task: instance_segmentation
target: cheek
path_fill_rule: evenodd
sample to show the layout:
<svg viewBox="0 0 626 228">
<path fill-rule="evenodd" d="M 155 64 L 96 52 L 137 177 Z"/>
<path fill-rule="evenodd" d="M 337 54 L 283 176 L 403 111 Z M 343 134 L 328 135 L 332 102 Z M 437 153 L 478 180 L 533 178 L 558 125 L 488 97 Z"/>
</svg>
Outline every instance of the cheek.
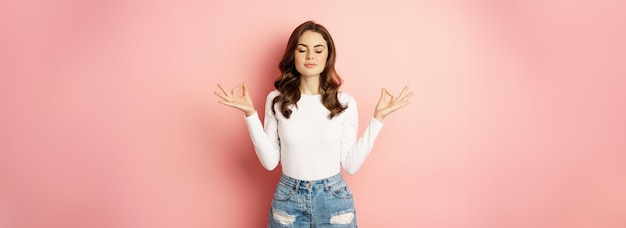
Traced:
<svg viewBox="0 0 626 228">
<path fill-rule="evenodd" d="M 301 57 L 303 56 L 298 54 L 300 53 L 296 53 L 294 56 L 294 63 L 296 64 L 300 64 L 302 63 L 303 65 L 304 61 L 304 57 Z"/>
<path fill-rule="evenodd" d="M 321 57 L 321 62 L 325 63 L 323 64 L 326 65 L 327 64 L 328 56 L 329 55 L 325 55 Z"/>
</svg>

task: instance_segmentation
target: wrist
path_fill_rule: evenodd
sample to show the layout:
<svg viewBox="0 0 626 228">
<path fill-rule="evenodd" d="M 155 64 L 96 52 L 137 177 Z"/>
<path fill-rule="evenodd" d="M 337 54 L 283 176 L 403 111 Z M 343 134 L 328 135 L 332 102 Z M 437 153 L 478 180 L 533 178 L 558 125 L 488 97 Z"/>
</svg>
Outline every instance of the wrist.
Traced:
<svg viewBox="0 0 626 228">
<path fill-rule="evenodd" d="M 246 111 L 245 112 L 246 117 L 248 117 L 256 113 L 256 110 L 252 109 L 254 110 L 250 110 Z"/>
<path fill-rule="evenodd" d="M 381 122 L 383 122 L 384 116 L 380 114 L 376 113 L 375 112 L 374 117 L 375 119 Z"/>
</svg>

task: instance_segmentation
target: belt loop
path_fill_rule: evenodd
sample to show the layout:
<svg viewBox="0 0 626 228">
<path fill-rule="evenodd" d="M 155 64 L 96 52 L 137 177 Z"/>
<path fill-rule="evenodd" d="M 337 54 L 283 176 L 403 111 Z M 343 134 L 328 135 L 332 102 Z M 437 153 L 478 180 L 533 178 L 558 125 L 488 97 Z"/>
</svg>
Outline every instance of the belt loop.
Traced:
<svg viewBox="0 0 626 228">
<path fill-rule="evenodd" d="M 328 182 L 330 181 L 327 179 L 323 181 L 324 185 L 324 187 L 325 191 L 329 191 L 330 189 L 330 184 Z"/>
<path fill-rule="evenodd" d="M 300 180 L 296 180 L 296 183 L 294 187 L 294 190 L 297 190 L 300 183 Z"/>
</svg>

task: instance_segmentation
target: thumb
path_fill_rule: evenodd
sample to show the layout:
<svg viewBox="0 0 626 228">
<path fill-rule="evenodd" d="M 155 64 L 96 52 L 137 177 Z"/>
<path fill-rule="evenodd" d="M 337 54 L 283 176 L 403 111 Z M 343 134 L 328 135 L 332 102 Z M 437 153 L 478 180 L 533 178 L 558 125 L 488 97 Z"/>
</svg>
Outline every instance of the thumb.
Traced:
<svg viewBox="0 0 626 228">
<path fill-rule="evenodd" d="M 382 88 L 381 90 L 381 94 L 379 100 L 382 101 L 384 100 L 386 92 L 387 93 L 388 93 L 385 88 Z"/>
<path fill-rule="evenodd" d="M 245 82 L 242 84 L 243 96 L 247 96 L 248 95 L 248 91 L 246 83 Z"/>
</svg>

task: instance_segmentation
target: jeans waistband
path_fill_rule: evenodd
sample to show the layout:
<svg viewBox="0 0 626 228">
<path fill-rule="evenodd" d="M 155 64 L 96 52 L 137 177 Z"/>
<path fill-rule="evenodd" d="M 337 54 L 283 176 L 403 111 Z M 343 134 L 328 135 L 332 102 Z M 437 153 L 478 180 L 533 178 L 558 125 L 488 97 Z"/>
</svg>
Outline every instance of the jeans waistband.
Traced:
<svg viewBox="0 0 626 228">
<path fill-rule="evenodd" d="M 323 188 L 327 189 L 331 186 L 335 184 L 345 182 L 340 172 L 335 175 L 324 179 L 318 180 L 306 181 L 308 180 L 301 180 L 290 177 L 283 174 L 280 179 L 280 183 L 281 183 L 289 187 L 295 188 L 299 187 L 316 189 Z"/>
</svg>

